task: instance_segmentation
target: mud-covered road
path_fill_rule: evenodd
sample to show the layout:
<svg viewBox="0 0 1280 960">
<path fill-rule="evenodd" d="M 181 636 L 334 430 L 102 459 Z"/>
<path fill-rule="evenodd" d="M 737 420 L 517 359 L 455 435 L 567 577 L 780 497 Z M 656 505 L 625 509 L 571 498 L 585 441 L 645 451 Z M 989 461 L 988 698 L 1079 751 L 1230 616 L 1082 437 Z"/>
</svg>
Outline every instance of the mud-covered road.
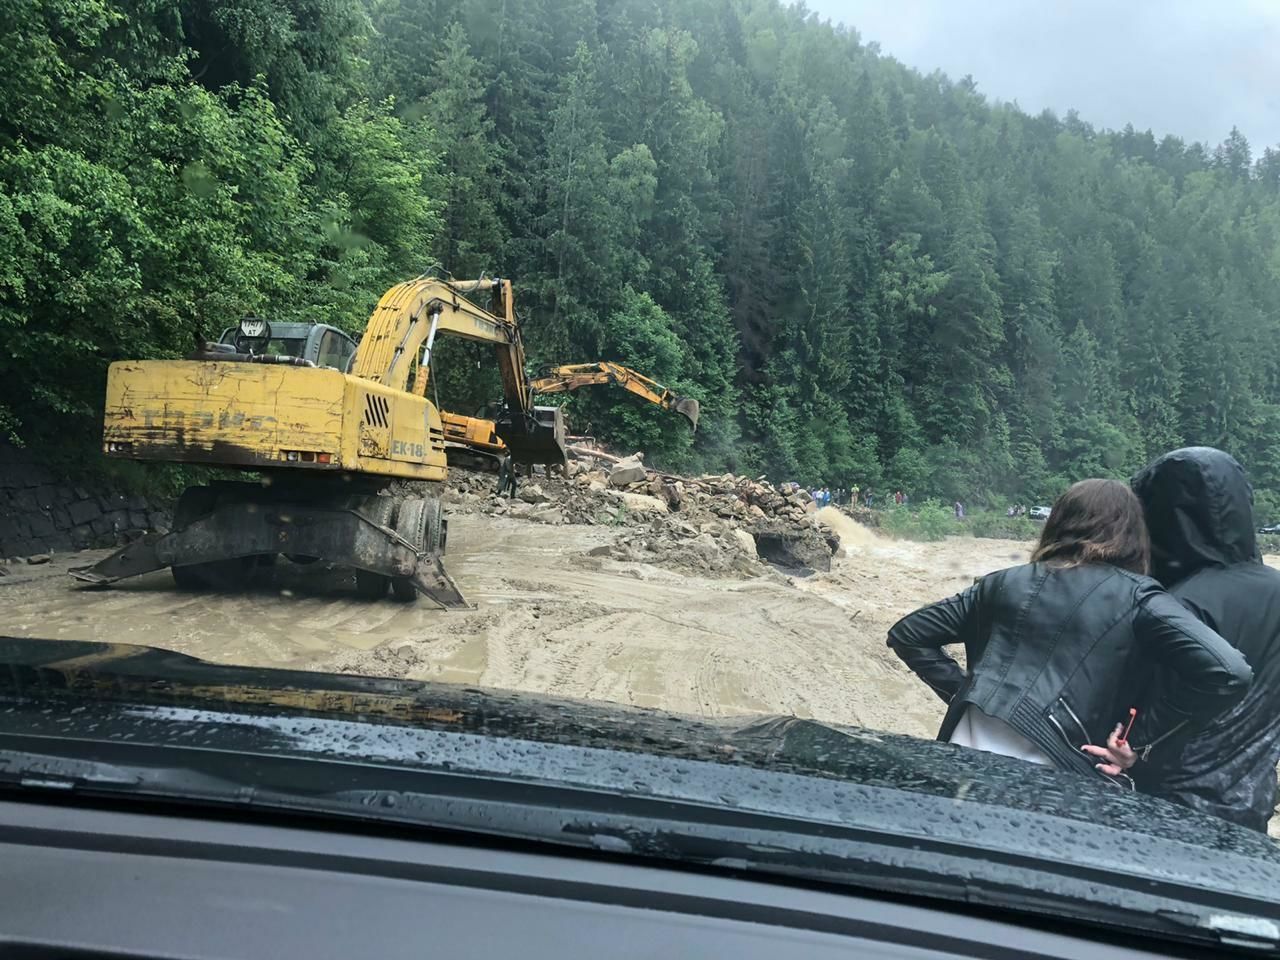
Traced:
<svg viewBox="0 0 1280 960">
<path fill-rule="evenodd" d="M 852 525 L 845 531 L 850 555 L 836 558 L 832 572 L 795 580 L 762 566 L 762 576 L 744 580 L 698 579 L 645 564 L 592 557 L 587 552 L 615 536 L 607 527 L 544 525 L 474 514 L 451 526 L 448 566 L 475 610 L 445 613 L 426 604 L 368 603 L 355 598 L 353 581 L 339 572 L 282 563 L 246 594 L 230 595 L 178 593 L 166 571 L 100 589 L 75 586 L 65 572 L 73 558 L 59 558 L 49 565 L 16 567 L 0 581 L 0 620 L 9 634 L 150 644 L 221 662 L 411 677 L 601 699 L 703 715 L 782 713 L 930 736 L 937 730 L 942 705 L 884 648 L 886 628 L 902 613 L 963 586 L 975 575 L 1025 559 L 1026 544 L 968 539 L 929 545 L 881 540 Z M 98 554 L 78 554 L 77 565 Z"/>
</svg>

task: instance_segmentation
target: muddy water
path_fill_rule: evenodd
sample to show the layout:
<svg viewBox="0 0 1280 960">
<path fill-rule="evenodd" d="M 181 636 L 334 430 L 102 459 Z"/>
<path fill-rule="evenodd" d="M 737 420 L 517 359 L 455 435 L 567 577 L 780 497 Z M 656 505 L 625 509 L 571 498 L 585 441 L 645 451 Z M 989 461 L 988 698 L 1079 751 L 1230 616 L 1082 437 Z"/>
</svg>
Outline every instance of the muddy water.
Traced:
<svg viewBox="0 0 1280 960">
<path fill-rule="evenodd" d="M 828 506 L 820 509 L 817 514 L 818 518 L 834 531 L 840 539 L 843 555 L 848 556 L 875 545 L 878 539 L 877 535 L 871 530 L 863 526 L 835 507 Z"/>
<path fill-rule="evenodd" d="M 607 700 L 710 716 L 751 713 L 788 714 L 932 737 L 941 719 L 944 705 L 885 648 L 886 629 L 905 612 L 966 587 L 975 576 L 1028 559 L 1026 543 L 959 538 L 930 545 L 886 540 L 849 522 L 837 526 L 843 545 L 830 573 L 793 579 L 770 572 L 751 580 L 703 580 L 647 566 L 587 556 L 586 551 L 613 538 L 600 527 L 549 527 L 501 518 L 468 515 L 451 527 L 448 565 L 474 610 L 444 613 L 425 603 L 365 602 L 355 597 L 353 578 L 338 571 L 282 564 L 246 593 L 229 595 L 177 593 L 166 571 L 100 590 L 72 586 L 66 557 L 40 567 L 16 567 L 0 581 L 0 633 L 149 644 L 220 662 L 417 678 Z"/>
<path fill-rule="evenodd" d="M 220 662 L 410 677 L 601 699 L 704 715 L 784 713 L 932 736 L 943 706 L 884 647 L 885 630 L 899 615 L 965 585 L 975 575 L 1026 558 L 1023 545 L 963 539 L 937 545 L 884 541 L 851 523 L 831 573 L 793 580 L 771 572 L 750 580 L 707 580 L 585 555 L 591 547 L 610 541 L 613 533 L 598 527 L 550 527 L 502 518 L 467 516 L 450 530 L 449 568 L 475 609 L 444 613 L 425 603 L 365 602 L 355 598 L 352 579 L 339 571 L 281 563 L 246 593 L 230 595 L 177 593 L 165 571 L 99 590 L 73 586 L 65 574 L 68 561 L 20 569 L 0 582 L 0 622 L 10 634 L 151 644 Z"/>
</svg>

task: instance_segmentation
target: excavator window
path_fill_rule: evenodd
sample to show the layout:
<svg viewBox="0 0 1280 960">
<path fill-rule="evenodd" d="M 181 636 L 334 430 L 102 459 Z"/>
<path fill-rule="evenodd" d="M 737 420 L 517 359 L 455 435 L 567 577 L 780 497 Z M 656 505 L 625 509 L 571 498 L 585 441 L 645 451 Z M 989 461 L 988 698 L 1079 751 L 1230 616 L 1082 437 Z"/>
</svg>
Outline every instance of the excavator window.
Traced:
<svg viewBox="0 0 1280 960">
<path fill-rule="evenodd" d="M 281 338 L 275 337 L 269 342 L 265 353 L 272 355 L 286 355 L 296 357 L 301 357 L 305 349 L 305 339 L 297 338 Z"/>
<path fill-rule="evenodd" d="M 320 344 L 317 365 L 321 367 L 331 367 L 345 372 L 349 360 L 355 349 L 355 345 L 351 340 L 331 329 L 324 334 Z"/>
<path fill-rule="evenodd" d="M 273 336 L 267 345 L 265 353 L 271 355 L 284 355 L 296 357 L 301 357 L 305 351 L 306 343 L 306 338 Z M 219 342 L 235 345 L 236 327 L 226 329 Z M 351 349 L 354 350 L 354 344 Z"/>
</svg>

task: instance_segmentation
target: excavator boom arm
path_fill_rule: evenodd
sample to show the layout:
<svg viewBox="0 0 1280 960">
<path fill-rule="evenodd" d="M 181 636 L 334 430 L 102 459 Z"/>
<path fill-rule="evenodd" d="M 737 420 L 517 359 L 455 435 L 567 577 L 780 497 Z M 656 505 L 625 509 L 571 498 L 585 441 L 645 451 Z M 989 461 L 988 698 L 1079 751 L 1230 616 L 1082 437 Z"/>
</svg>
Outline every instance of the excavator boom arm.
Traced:
<svg viewBox="0 0 1280 960">
<path fill-rule="evenodd" d="M 358 347 L 352 373 L 398 390 L 425 396 L 435 339 L 440 333 L 494 346 L 503 387 L 504 410 L 495 423 L 497 432 L 518 463 L 565 463 L 563 415 L 554 408 L 534 408 L 533 391 L 526 372 L 526 358 L 509 280 L 489 279 L 450 282 L 431 277 L 421 277 L 395 286 L 380 299 Z M 464 295 L 487 292 L 490 306 L 484 309 Z M 409 382 L 415 366 L 418 374 Z"/>
<path fill-rule="evenodd" d="M 409 375 L 416 364 L 428 369 L 436 335 L 443 334 L 494 345 L 503 385 L 504 400 L 511 409 L 526 412 L 532 410 L 532 394 L 525 370 L 525 354 L 519 327 L 514 314 L 510 281 L 497 279 L 449 282 L 427 276 L 393 286 L 380 300 L 365 328 L 351 373 L 399 390 L 410 391 Z M 461 294 L 489 291 L 493 301 L 493 310 L 484 309 Z M 425 376 L 413 385 L 415 393 L 424 391 Z"/>
<path fill-rule="evenodd" d="M 697 400 L 679 395 L 663 385 L 631 369 L 613 362 L 602 361 L 593 363 L 562 365 L 550 369 L 531 383 L 535 393 L 557 393 L 570 392 L 585 386 L 605 384 L 614 384 L 655 405 L 685 416 L 696 430 L 701 408 Z"/>
</svg>

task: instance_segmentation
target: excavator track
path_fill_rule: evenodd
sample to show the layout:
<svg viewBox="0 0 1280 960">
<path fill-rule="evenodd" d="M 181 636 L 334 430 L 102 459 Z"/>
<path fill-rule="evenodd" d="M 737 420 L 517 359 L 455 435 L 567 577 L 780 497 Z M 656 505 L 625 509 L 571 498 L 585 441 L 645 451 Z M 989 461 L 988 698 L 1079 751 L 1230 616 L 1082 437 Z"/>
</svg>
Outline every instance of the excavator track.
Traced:
<svg viewBox="0 0 1280 960">
<path fill-rule="evenodd" d="M 399 599 L 412 599 L 409 587 L 445 608 L 467 607 L 467 603 L 444 567 L 440 553 L 444 540 L 444 523 L 437 500 L 400 500 L 387 496 L 319 494 L 303 501 L 292 490 L 280 497 L 269 487 L 247 482 L 232 482 L 190 489 L 214 492 L 211 498 L 202 493 L 198 498 L 212 501 L 207 513 L 168 533 L 151 533 L 89 567 L 70 571 L 77 580 L 103 586 L 130 577 L 171 566 L 180 585 L 232 588 L 238 584 L 208 577 L 208 571 L 249 560 L 256 563 L 279 554 L 318 558 L 356 570 L 358 593 L 372 600 L 382 596 L 392 584 Z M 413 541 L 391 525 L 398 509 L 403 515 L 414 514 Z"/>
</svg>

